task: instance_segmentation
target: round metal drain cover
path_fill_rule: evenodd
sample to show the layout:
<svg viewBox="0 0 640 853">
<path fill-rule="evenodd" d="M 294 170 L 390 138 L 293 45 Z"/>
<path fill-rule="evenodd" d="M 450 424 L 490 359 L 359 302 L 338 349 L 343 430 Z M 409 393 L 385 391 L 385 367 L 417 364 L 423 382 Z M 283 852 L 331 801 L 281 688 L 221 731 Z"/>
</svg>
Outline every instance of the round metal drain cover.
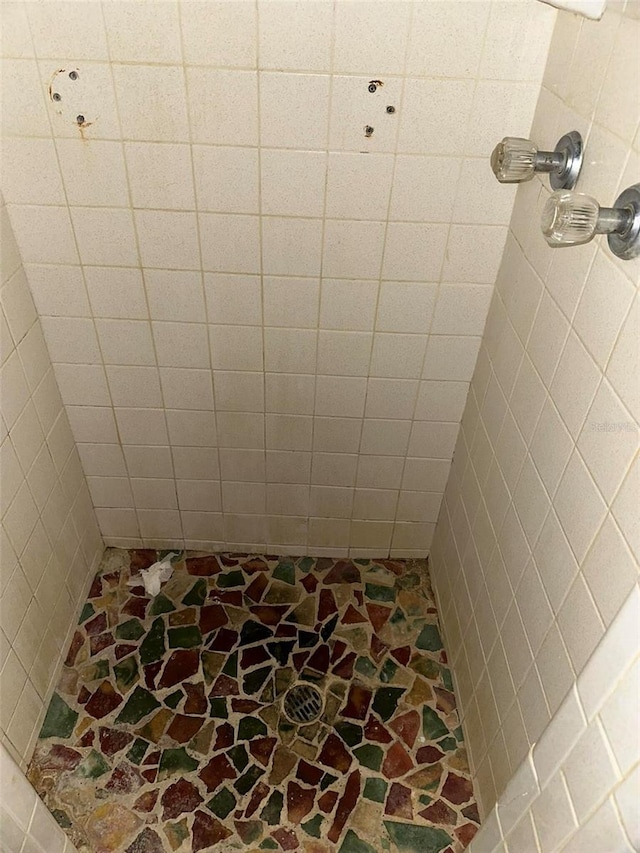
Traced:
<svg viewBox="0 0 640 853">
<path fill-rule="evenodd" d="M 295 723 L 308 723 L 317 719 L 323 711 L 323 697 L 319 689 L 310 684 L 304 684 L 298 684 L 289 689 L 285 695 L 283 705 L 284 712 L 291 721 Z"/>
</svg>

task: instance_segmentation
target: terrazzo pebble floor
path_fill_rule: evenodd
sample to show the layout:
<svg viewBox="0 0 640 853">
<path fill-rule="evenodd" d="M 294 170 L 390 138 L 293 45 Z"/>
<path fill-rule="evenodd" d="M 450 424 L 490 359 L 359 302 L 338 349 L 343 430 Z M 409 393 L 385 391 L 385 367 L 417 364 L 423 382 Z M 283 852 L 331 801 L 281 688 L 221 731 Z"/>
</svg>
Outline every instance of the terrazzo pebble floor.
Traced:
<svg viewBox="0 0 640 853">
<path fill-rule="evenodd" d="M 460 853 L 478 830 L 479 820 L 447 661 L 440 637 L 437 614 L 425 560 L 351 560 L 187 553 L 175 563 L 175 572 L 156 597 L 147 597 L 143 586 L 127 583 L 160 557 L 157 551 L 109 549 L 89 592 L 29 768 L 29 779 L 81 853 L 198 853 L 202 851 L 299 851 L 303 853 Z M 283 696 L 296 683 L 317 685 L 324 700 L 321 716 L 311 723 L 293 724 L 283 712 Z"/>
</svg>

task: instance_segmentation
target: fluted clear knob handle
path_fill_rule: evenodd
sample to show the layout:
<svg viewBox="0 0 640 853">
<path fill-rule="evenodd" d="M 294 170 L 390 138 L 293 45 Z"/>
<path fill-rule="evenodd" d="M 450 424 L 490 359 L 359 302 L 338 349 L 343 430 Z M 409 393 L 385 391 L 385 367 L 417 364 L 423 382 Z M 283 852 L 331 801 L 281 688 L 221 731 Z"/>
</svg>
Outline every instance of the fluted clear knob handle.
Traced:
<svg viewBox="0 0 640 853">
<path fill-rule="evenodd" d="M 500 182 L 506 183 L 521 182 L 531 180 L 536 170 L 536 156 L 539 150 L 530 140 L 516 137 L 505 137 L 494 149 L 491 156 L 491 166 L 495 175 Z"/>
<path fill-rule="evenodd" d="M 600 206 L 594 198 L 584 194 L 562 191 L 557 191 L 551 195 L 542 212 L 542 230 L 545 238 L 550 246 L 567 246 L 584 244 L 590 241 L 599 230 Z"/>
</svg>

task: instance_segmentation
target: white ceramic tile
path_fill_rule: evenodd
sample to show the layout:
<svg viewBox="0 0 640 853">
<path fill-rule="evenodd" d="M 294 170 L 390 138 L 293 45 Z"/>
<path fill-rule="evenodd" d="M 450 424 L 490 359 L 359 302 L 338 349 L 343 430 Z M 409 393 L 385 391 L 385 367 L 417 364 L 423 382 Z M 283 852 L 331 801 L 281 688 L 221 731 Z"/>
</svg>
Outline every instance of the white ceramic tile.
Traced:
<svg viewBox="0 0 640 853">
<path fill-rule="evenodd" d="M 125 446 L 123 449 L 129 476 L 143 478 L 173 478 L 173 467 L 170 448 L 158 446 L 145 447 L 141 446 Z"/>
<path fill-rule="evenodd" d="M 621 331 L 606 369 L 606 375 L 609 380 L 625 405 L 638 421 L 640 421 L 640 389 L 635 381 L 634 372 L 628 369 L 628 365 L 636 362 L 640 354 L 640 299 L 636 298 Z"/>
<path fill-rule="evenodd" d="M 190 149 L 188 145 L 128 142 L 124 146 L 132 204 L 138 208 L 194 209 L 195 203 Z"/>
<path fill-rule="evenodd" d="M 360 455 L 358 459 L 358 471 L 356 479 L 356 486 L 367 489 L 395 489 L 399 488 L 402 475 L 403 459 L 398 456 L 374 456 Z"/>
<path fill-rule="evenodd" d="M 632 845 L 638 846 L 640 839 L 640 828 L 638 825 L 636 804 L 638 787 L 640 783 L 640 767 L 637 767 L 624 781 L 616 790 L 614 796 L 616 805 L 620 814 L 622 824 Z"/>
<path fill-rule="evenodd" d="M 67 406 L 67 413 L 74 437 L 77 442 L 117 443 L 117 433 L 112 409 L 105 407 L 75 406 Z"/>
<path fill-rule="evenodd" d="M 264 365 L 266 371 L 277 373 L 308 373 L 312 374 L 316 372 L 316 354 L 317 334 L 315 330 L 284 329 L 277 329 L 266 327 L 264 331 Z M 241 347 L 246 350 L 250 348 L 246 342 Z"/>
<path fill-rule="evenodd" d="M 319 486 L 330 486 L 334 488 L 343 487 L 351 487 L 355 485 L 358 457 L 354 454 L 330 453 L 314 453 L 312 461 L 311 484 Z"/>
<path fill-rule="evenodd" d="M 266 419 L 266 447 L 271 450 L 310 450 L 312 443 L 313 420 L 309 417 L 273 414 L 267 414 Z"/>
<path fill-rule="evenodd" d="M 566 533 L 567 537 L 578 560 L 582 560 L 606 512 L 606 506 L 591 477 L 580 455 L 575 450 L 562 477 L 554 503 L 559 519 Z"/>
<path fill-rule="evenodd" d="M 173 509 L 177 507 L 177 501 L 175 483 L 173 479 L 150 478 L 131 478 L 131 486 L 136 509 Z"/>
<path fill-rule="evenodd" d="M 454 335 L 482 335 L 491 297 L 492 291 L 490 287 L 478 285 L 455 285 L 442 284 L 439 290 L 437 303 L 431 329 L 431 334 Z"/>
<path fill-rule="evenodd" d="M 441 423 L 414 421 L 412 428 L 408 452 L 409 456 L 447 459 L 451 457 L 458 431 L 458 423 Z"/>
<path fill-rule="evenodd" d="M 29 7 L 28 12 L 34 43 L 38 56 L 45 57 L 84 59 L 107 59 L 108 55 L 104 25 L 100 8 L 91 6 L 78 9 L 67 3 L 60 3 L 55 6 Z"/>
<path fill-rule="evenodd" d="M 586 558 L 583 568 L 584 575 L 599 612 L 605 624 L 609 625 L 637 581 L 637 565 L 617 526 L 612 519 L 608 516 Z M 615 566 L 615 571 L 608 571 L 607 566 Z"/>
<path fill-rule="evenodd" d="M 82 264 L 104 266 L 138 266 L 138 257 L 132 216 L 130 210 L 110 209 L 105 208 L 73 207 L 71 211 L 74 229 Z"/>
<path fill-rule="evenodd" d="M 230 3 L 225 0 L 200 2 L 195 1 L 181 5 L 180 12 L 184 58 L 187 64 L 225 67 L 256 67 L 256 10 L 252 3 Z"/>
<path fill-rule="evenodd" d="M 89 316 L 90 311 L 80 267 L 28 265 L 27 272 L 29 279 L 29 284 L 39 315 L 66 316 Z M 6 313 L 6 292 L 3 290 L 3 305 Z"/>
<path fill-rule="evenodd" d="M 333 8 L 332 3 L 321 0 L 312 4 L 301 2 L 279 2 L 271 0 L 262 0 L 258 3 L 259 23 L 259 41 L 260 67 L 265 69 L 322 71 L 330 68 Z"/>
<path fill-rule="evenodd" d="M 447 241 L 448 226 L 439 224 L 431 225 L 400 223 L 390 223 L 388 227 L 382 274 L 384 278 L 406 281 L 439 281 Z"/>
<path fill-rule="evenodd" d="M 363 222 L 352 220 L 328 220 L 325 225 L 325 233 L 323 259 L 323 273 L 330 278 L 379 278 L 384 244 L 384 222 Z"/>
<path fill-rule="evenodd" d="M 429 337 L 422 376 L 425 379 L 469 381 L 473 374 L 480 342 L 480 338 L 435 335 Z"/>
<path fill-rule="evenodd" d="M 217 324 L 251 325 L 262 325 L 262 312 L 260 278 L 252 276 L 210 274 L 205 274 L 204 280 L 209 322 Z M 265 322 L 269 322 L 265 316 Z"/>
<path fill-rule="evenodd" d="M 225 513 L 255 513 L 264 514 L 266 507 L 266 487 L 264 483 L 222 482 L 222 507 Z"/>
<path fill-rule="evenodd" d="M 216 417 L 216 423 L 219 447 L 244 447 L 255 450 L 263 448 L 265 443 L 264 438 L 265 433 L 264 422 L 264 417 L 253 412 L 217 412 Z"/>
<path fill-rule="evenodd" d="M 180 40 L 180 28 L 177 2 L 168 2 L 159 7 L 147 2 L 133 2 L 124 4 L 110 3 L 103 8 L 111 61 L 119 62 L 181 63 L 182 59 Z"/>
<path fill-rule="evenodd" d="M 219 453 L 222 480 L 265 482 L 265 455 L 263 450 L 242 450 L 227 448 L 220 448 Z"/>
<path fill-rule="evenodd" d="M 199 210 L 230 213 L 258 213 L 259 197 L 258 174 L 258 149 L 231 147 L 217 147 L 198 145 L 193 147 L 193 164 L 198 205 Z"/>
<path fill-rule="evenodd" d="M 567 595 L 558 615 L 558 624 L 575 670 L 579 672 L 600 640 L 604 631 L 604 627 L 585 581 L 582 575 L 578 575 Z"/>
<path fill-rule="evenodd" d="M 159 371 L 162 385 L 162 392 L 165 407 L 173 409 L 213 410 L 212 376 L 210 370 L 161 367 Z"/>
<path fill-rule="evenodd" d="M 153 410 L 130 408 L 121 408 L 114 410 L 120 438 L 123 444 L 150 445 L 168 445 L 167 425 L 160 409 Z"/>
<path fill-rule="evenodd" d="M 219 470 L 217 449 L 209 447 L 184 446 L 172 446 L 172 453 L 175 475 L 177 479 L 201 479 L 210 480 L 219 479 Z"/>
<path fill-rule="evenodd" d="M 260 157 L 261 185 L 261 210 L 264 215 L 317 217 L 323 215 L 326 177 L 326 156 L 323 152 L 276 150 L 263 150 Z"/>
<path fill-rule="evenodd" d="M 527 350 L 536 369 L 545 383 L 550 383 L 558 363 L 560 355 L 568 333 L 568 323 L 552 298 L 545 292 L 540 303 L 527 345 Z"/>
<path fill-rule="evenodd" d="M 264 321 L 267 326 L 279 327 L 314 328 L 318 325 L 319 301 L 319 283 L 317 279 L 278 278 L 264 276 L 263 281 L 263 299 Z M 260 315 L 255 322 L 261 323 Z"/>
<path fill-rule="evenodd" d="M 597 367 L 575 334 L 570 333 L 556 372 L 551 389 L 557 407 L 567 427 L 574 438 L 578 435 L 594 396 L 600 377 L 600 373 Z"/>
<path fill-rule="evenodd" d="M 6 31 L 3 35 L 3 55 L 9 57 L 22 57 L 27 58 L 34 55 L 34 50 L 26 10 L 20 3 L 7 3 L 3 11 Z"/>
<path fill-rule="evenodd" d="M 366 377 L 357 377 L 318 376 L 316 384 L 315 414 L 322 416 L 336 416 L 357 417 L 362 416 L 364 411 L 367 383 Z"/>
<path fill-rule="evenodd" d="M 350 548 L 365 548 L 370 549 L 380 555 L 384 555 L 388 553 L 393 532 L 393 526 L 392 522 L 378 521 L 353 520 L 351 525 L 350 542 Z"/>
<path fill-rule="evenodd" d="M 13 206 L 10 210 L 11 224 L 20 248 L 23 263 L 64 264 L 77 264 L 79 260 L 68 211 L 61 207 L 27 206 Z"/>
<path fill-rule="evenodd" d="M 608 382 L 604 380 L 598 389 L 577 444 L 590 472 L 607 501 L 611 501 L 618 489 L 638 449 L 639 443 L 639 434 L 638 427 L 627 411 L 620 403 Z"/>
<path fill-rule="evenodd" d="M 310 476 L 312 456 L 311 452 L 266 450 L 266 476 L 267 482 L 305 484 L 310 482 Z"/>
<path fill-rule="evenodd" d="M 215 420 L 213 413 L 205 411 L 166 410 L 166 417 L 169 440 L 161 443 L 167 443 L 189 447 L 215 447 L 217 440 Z"/>
<path fill-rule="evenodd" d="M 22 364 L 29 388 L 37 396 L 46 377 L 50 376 L 49 359 L 48 352 L 40 324 L 35 322 L 31 327 L 22 340 L 18 345 L 18 355 Z"/>
<path fill-rule="evenodd" d="M 414 380 L 403 380 L 370 378 L 368 381 L 366 407 L 365 413 L 366 417 L 409 419 L 413 416 L 418 388 L 418 382 Z"/>
<path fill-rule="evenodd" d="M 182 531 L 179 512 L 172 510 L 155 510 L 139 509 L 137 515 L 139 520 L 140 530 L 143 539 L 157 539 L 162 542 L 173 541 L 176 539 L 181 540 L 182 536 Z"/>
<path fill-rule="evenodd" d="M 610 261 L 603 253 L 598 252 L 585 285 L 574 319 L 575 329 L 599 366 L 604 368 L 612 350 L 634 295 L 634 288 L 619 268 Z"/>
<path fill-rule="evenodd" d="M 635 130 L 634 123 L 635 119 L 634 104 L 626 87 L 620 86 L 620 82 L 624 77 L 628 58 L 633 57 L 638 36 L 638 27 L 637 20 L 631 20 L 631 14 L 635 4 L 631 4 L 624 23 L 617 31 L 609 63 L 598 102 L 595 118 L 598 124 L 614 132 L 625 141 L 631 142 Z"/>
<path fill-rule="evenodd" d="M 435 527 L 433 523 L 396 522 L 394 526 L 391 548 L 391 556 L 406 557 L 425 557 L 428 553 L 432 543 Z"/>
<path fill-rule="evenodd" d="M 130 486 L 129 479 L 125 477 L 88 477 L 87 481 L 94 506 L 99 507 L 126 508 L 134 506 Z"/>
<path fill-rule="evenodd" d="M 258 371 L 263 369 L 263 353 L 262 336 L 259 330 L 251 326 L 229 326 L 210 326 L 211 356 L 211 362 L 214 370 L 241 370 Z"/>
<path fill-rule="evenodd" d="M 224 540 L 224 530 L 223 517 L 221 513 L 216 513 L 185 511 L 181 511 L 180 516 L 185 537 L 185 548 L 192 549 L 214 548 L 219 547 Z"/>
<path fill-rule="evenodd" d="M 610 746 L 618 766 L 620 773 L 624 776 L 631 770 L 637 757 L 639 748 L 638 735 L 634 728 L 634 704 L 638 691 L 640 676 L 640 666 L 637 659 L 623 677 L 599 713 L 607 741 Z"/>
<path fill-rule="evenodd" d="M 458 3 L 453 7 L 447 2 L 437 2 L 427 5 L 419 4 L 414 8 L 407 62 L 407 73 L 421 76 L 471 78 L 475 77 L 480 61 L 483 40 L 481 36 L 484 32 L 490 9 L 490 4 L 471 2 Z"/>
<path fill-rule="evenodd" d="M 394 519 L 399 494 L 394 490 L 386 489 L 362 489 L 356 488 L 354 492 L 354 498 L 352 515 L 354 519 L 359 519 L 389 521 Z"/>
<path fill-rule="evenodd" d="M 640 474 L 640 460 L 636 460 L 632 466 L 620 490 L 613 503 L 612 512 L 635 554 L 640 553 L 640 521 L 635 510 Z"/>
<path fill-rule="evenodd" d="M 544 5 L 542 8 L 499 2 L 492 5 L 485 37 L 485 45 L 479 75 L 492 79 L 540 81 L 544 70 L 549 42 L 555 20 L 555 13 Z M 522 32 L 531 32 L 531 36 L 523 45 Z"/>
<path fill-rule="evenodd" d="M 456 422 L 461 419 L 467 397 L 468 387 L 467 383 L 447 381 L 428 380 L 420 383 L 420 387 L 414 417 L 419 420 L 445 421 Z"/>
<path fill-rule="evenodd" d="M 314 276 L 319 275 L 321 266 L 322 232 L 322 219 L 294 219 L 270 217 L 262 219 L 262 262 L 263 270 L 267 275 Z"/>
<path fill-rule="evenodd" d="M 460 80 L 443 80 L 409 79 L 406 84 L 398 145 L 399 153 L 437 154 L 449 156 L 463 154 L 466 140 L 466 129 L 473 102 L 474 85 L 472 81 Z"/>
<path fill-rule="evenodd" d="M 85 267 L 83 271 L 93 315 L 99 318 L 130 320 L 138 320 L 147 319 L 148 314 L 142 278 L 140 270 L 131 268 L 97 267 Z"/>
<path fill-rule="evenodd" d="M 141 321 L 100 319 L 95 321 L 103 359 L 106 364 L 143 365 L 155 365 L 155 356 L 151 332 L 151 324 Z"/>
<path fill-rule="evenodd" d="M 439 492 L 443 491 L 447 483 L 451 463 L 447 460 L 442 460 L 408 457 L 406 460 L 402 480 L 402 488 L 406 490 Z"/>
<path fill-rule="evenodd" d="M 399 5 L 392 2 L 361 2 L 353 4 L 341 4 L 336 9 L 336 30 L 334 50 L 334 67 L 337 72 L 350 72 L 386 74 L 401 74 L 404 69 L 404 56 L 407 39 L 410 16 L 410 7 L 406 4 Z"/>
<path fill-rule="evenodd" d="M 402 456 L 406 454 L 411 426 L 410 421 L 366 419 L 363 424 L 360 452 L 367 454 L 394 455 Z"/>
<path fill-rule="evenodd" d="M 403 155 L 397 155 L 389 214 L 391 220 L 398 221 L 431 222 L 447 222 L 451 219 L 455 197 L 455 188 L 458 183 L 461 161 L 450 157 L 434 157 Z"/>
<path fill-rule="evenodd" d="M 594 844 L 600 847 L 611 844 L 616 848 L 622 849 L 628 845 L 628 837 L 621 825 L 619 815 L 610 797 L 598 809 L 578 830 L 571 838 L 565 848 L 570 853 L 577 853 L 584 848 L 585 844 Z"/>
<path fill-rule="evenodd" d="M 195 213 L 162 211 L 135 210 L 135 221 L 141 259 L 144 266 L 161 268 L 184 269 L 200 269 L 200 260 Z"/>
<path fill-rule="evenodd" d="M 573 448 L 573 443 L 569 434 L 563 424 L 551 400 L 547 399 L 544 405 L 531 443 L 530 450 L 535 465 L 542 480 L 550 494 L 554 493 Z"/>
<path fill-rule="evenodd" d="M 442 497 L 442 493 L 434 493 L 419 491 L 401 491 L 399 496 L 397 509 L 396 520 L 404 522 L 413 522 L 430 523 L 435 524 L 438 518 Z"/>
<path fill-rule="evenodd" d="M 261 72 L 260 77 L 260 142 L 264 147 L 295 148 L 310 150 L 325 148 L 327 140 L 329 107 L 329 76 L 325 74 L 310 75 L 282 73 Z"/>
<path fill-rule="evenodd" d="M 91 365 L 75 365 L 61 364 L 55 366 L 55 376 L 62 399 L 66 405 L 109 406 L 110 400 L 103 366 Z"/>
<path fill-rule="evenodd" d="M 205 315 L 203 291 L 200 272 L 191 271 L 174 271 L 145 269 L 145 287 L 149 308 L 149 314 L 152 320 L 169 320 L 191 322 L 202 322 Z"/>
<path fill-rule="evenodd" d="M 3 193 L 7 203 L 22 204 L 42 204 L 61 205 L 65 204 L 64 192 L 57 162 L 55 146 L 51 140 L 40 139 L 8 138 L 3 141 L 2 157 L 4 178 L 3 183 Z"/>
<path fill-rule="evenodd" d="M 422 369 L 427 342 L 427 335 L 407 335 L 384 333 L 375 333 L 374 338 L 370 369 L 370 375 L 376 377 L 419 378 Z"/>
<path fill-rule="evenodd" d="M 260 271 L 260 251 L 259 222 L 256 216 L 212 214 L 199 214 L 199 222 L 203 270 L 215 272 L 240 273 L 255 273 Z"/>
<path fill-rule="evenodd" d="M 124 136 L 129 139 L 138 140 L 174 142 L 189 142 L 189 125 L 184 74 L 181 66 L 125 65 L 113 64 L 113 69 L 120 117 Z"/>
<path fill-rule="evenodd" d="M 37 317 L 36 310 L 24 270 L 18 269 L 2 289 L 2 307 L 14 343 L 19 344 L 33 325 Z"/>
<path fill-rule="evenodd" d="M 112 365 L 106 368 L 111 398 L 114 406 L 146 408 L 155 408 L 163 406 L 157 369 L 152 367 L 116 366 Z"/>
<path fill-rule="evenodd" d="M 400 115 L 399 110 L 402 97 L 402 78 L 385 78 L 383 86 L 378 86 L 375 92 L 371 93 L 369 89 L 371 78 L 376 72 L 361 77 L 333 75 L 331 90 L 331 113 L 329 146 L 331 150 L 365 152 L 395 152 Z M 386 106 L 394 106 L 397 112 L 387 113 Z M 372 126 L 373 132 L 367 131 Z"/>
<path fill-rule="evenodd" d="M 361 430 L 361 419 L 315 417 L 314 422 L 313 445 L 314 451 L 334 451 L 338 453 L 358 453 Z"/>
<path fill-rule="evenodd" d="M 310 498 L 309 511 L 311 515 L 323 518 L 341 518 L 350 519 L 352 514 L 353 498 L 353 490 L 349 488 L 341 488 L 330 486 L 312 485 L 310 491 Z M 314 476 L 318 477 L 318 464 L 314 464 Z"/>
<path fill-rule="evenodd" d="M 265 381 L 262 373 L 223 371 L 214 371 L 214 389 L 216 406 L 218 410 L 264 412 L 265 400 Z M 268 383 L 267 385 L 267 398 L 268 396 Z"/>
<path fill-rule="evenodd" d="M 376 323 L 376 330 L 387 332 L 405 332 L 424 333 L 429 330 L 436 302 L 437 286 L 414 283 L 392 282 L 382 282 L 379 293 Z"/>
<path fill-rule="evenodd" d="M 320 328 L 350 330 L 369 330 L 373 328 L 375 318 L 378 284 L 374 281 L 353 281 L 325 279 L 322 283 L 322 289 L 320 309 Z"/>
<path fill-rule="evenodd" d="M 266 499 L 267 512 L 273 515 L 295 516 L 308 515 L 309 499 L 309 485 L 274 483 L 267 484 Z"/>
<path fill-rule="evenodd" d="M 486 157 L 496 144 L 505 134 L 506 127 L 510 135 L 527 138 L 530 129 L 539 91 L 539 84 L 531 82 L 506 82 L 487 80 L 479 80 L 473 94 L 473 103 L 469 113 L 465 113 L 470 116 L 461 146 L 463 153 L 471 156 Z M 466 98 L 462 103 L 467 106 Z"/>
<path fill-rule="evenodd" d="M 317 370 L 318 374 L 337 375 L 368 376 L 369 368 L 371 353 L 372 335 L 368 333 L 320 330 L 318 337 L 318 351 Z"/>
<path fill-rule="evenodd" d="M 87 318 L 73 318 L 50 317 L 42 319 L 41 323 L 51 358 L 55 362 L 96 364 L 101 361 L 96 333 L 93 322 Z"/>
<path fill-rule="evenodd" d="M 389 154 L 367 154 L 343 152 L 332 152 L 329 156 L 328 166 L 326 216 L 334 218 L 369 220 L 378 220 L 386 218 L 389 202 L 393 169 L 393 157 Z"/>
<path fill-rule="evenodd" d="M 583 822 L 598 801 L 601 790 L 613 787 L 619 778 L 600 726 L 597 722 L 593 721 L 582 734 L 564 763 L 563 768 L 567 785 L 573 806 L 579 822 Z M 598 778 L 598 785 L 594 786 L 588 781 L 593 778 Z"/>
<path fill-rule="evenodd" d="M 217 70 L 199 67 L 189 67 L 187 71 L 187 85 L 189 97 L 189 112 L 193 142 L 206 144 L 254 146 L 258 144 L 258 100 L 257 77 L 256 72 L 221 69 Z"/>
</svg>

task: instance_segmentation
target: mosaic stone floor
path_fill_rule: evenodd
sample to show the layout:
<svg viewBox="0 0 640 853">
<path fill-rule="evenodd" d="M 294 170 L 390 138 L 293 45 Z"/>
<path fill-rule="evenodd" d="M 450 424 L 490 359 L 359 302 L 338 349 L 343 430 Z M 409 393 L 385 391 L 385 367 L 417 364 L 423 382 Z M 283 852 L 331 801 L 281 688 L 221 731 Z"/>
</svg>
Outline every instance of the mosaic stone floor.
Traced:
<svg viewBox="0 0 640 853">
<path fill-rule="evenodd" d="M 29 769 L 29 778 L 81 853 L 197 853 L 201 851 L 299 851 L 303 853 L 460 853 L 478 829 L 478 818 L 454 696 L 425 561 L 353 560 L 186 554 L 156 598 L 147 597 L 142 586 L 127 586 L 127 581 L 158 558 L 156 551 L 108 550 L 90 590 Z M 282 714 L 282 697 L 291 685 L 302 680 L 319 685 L 326 700 L 321 718 L 310 724 L 294 725 Z"/>
</svg>

